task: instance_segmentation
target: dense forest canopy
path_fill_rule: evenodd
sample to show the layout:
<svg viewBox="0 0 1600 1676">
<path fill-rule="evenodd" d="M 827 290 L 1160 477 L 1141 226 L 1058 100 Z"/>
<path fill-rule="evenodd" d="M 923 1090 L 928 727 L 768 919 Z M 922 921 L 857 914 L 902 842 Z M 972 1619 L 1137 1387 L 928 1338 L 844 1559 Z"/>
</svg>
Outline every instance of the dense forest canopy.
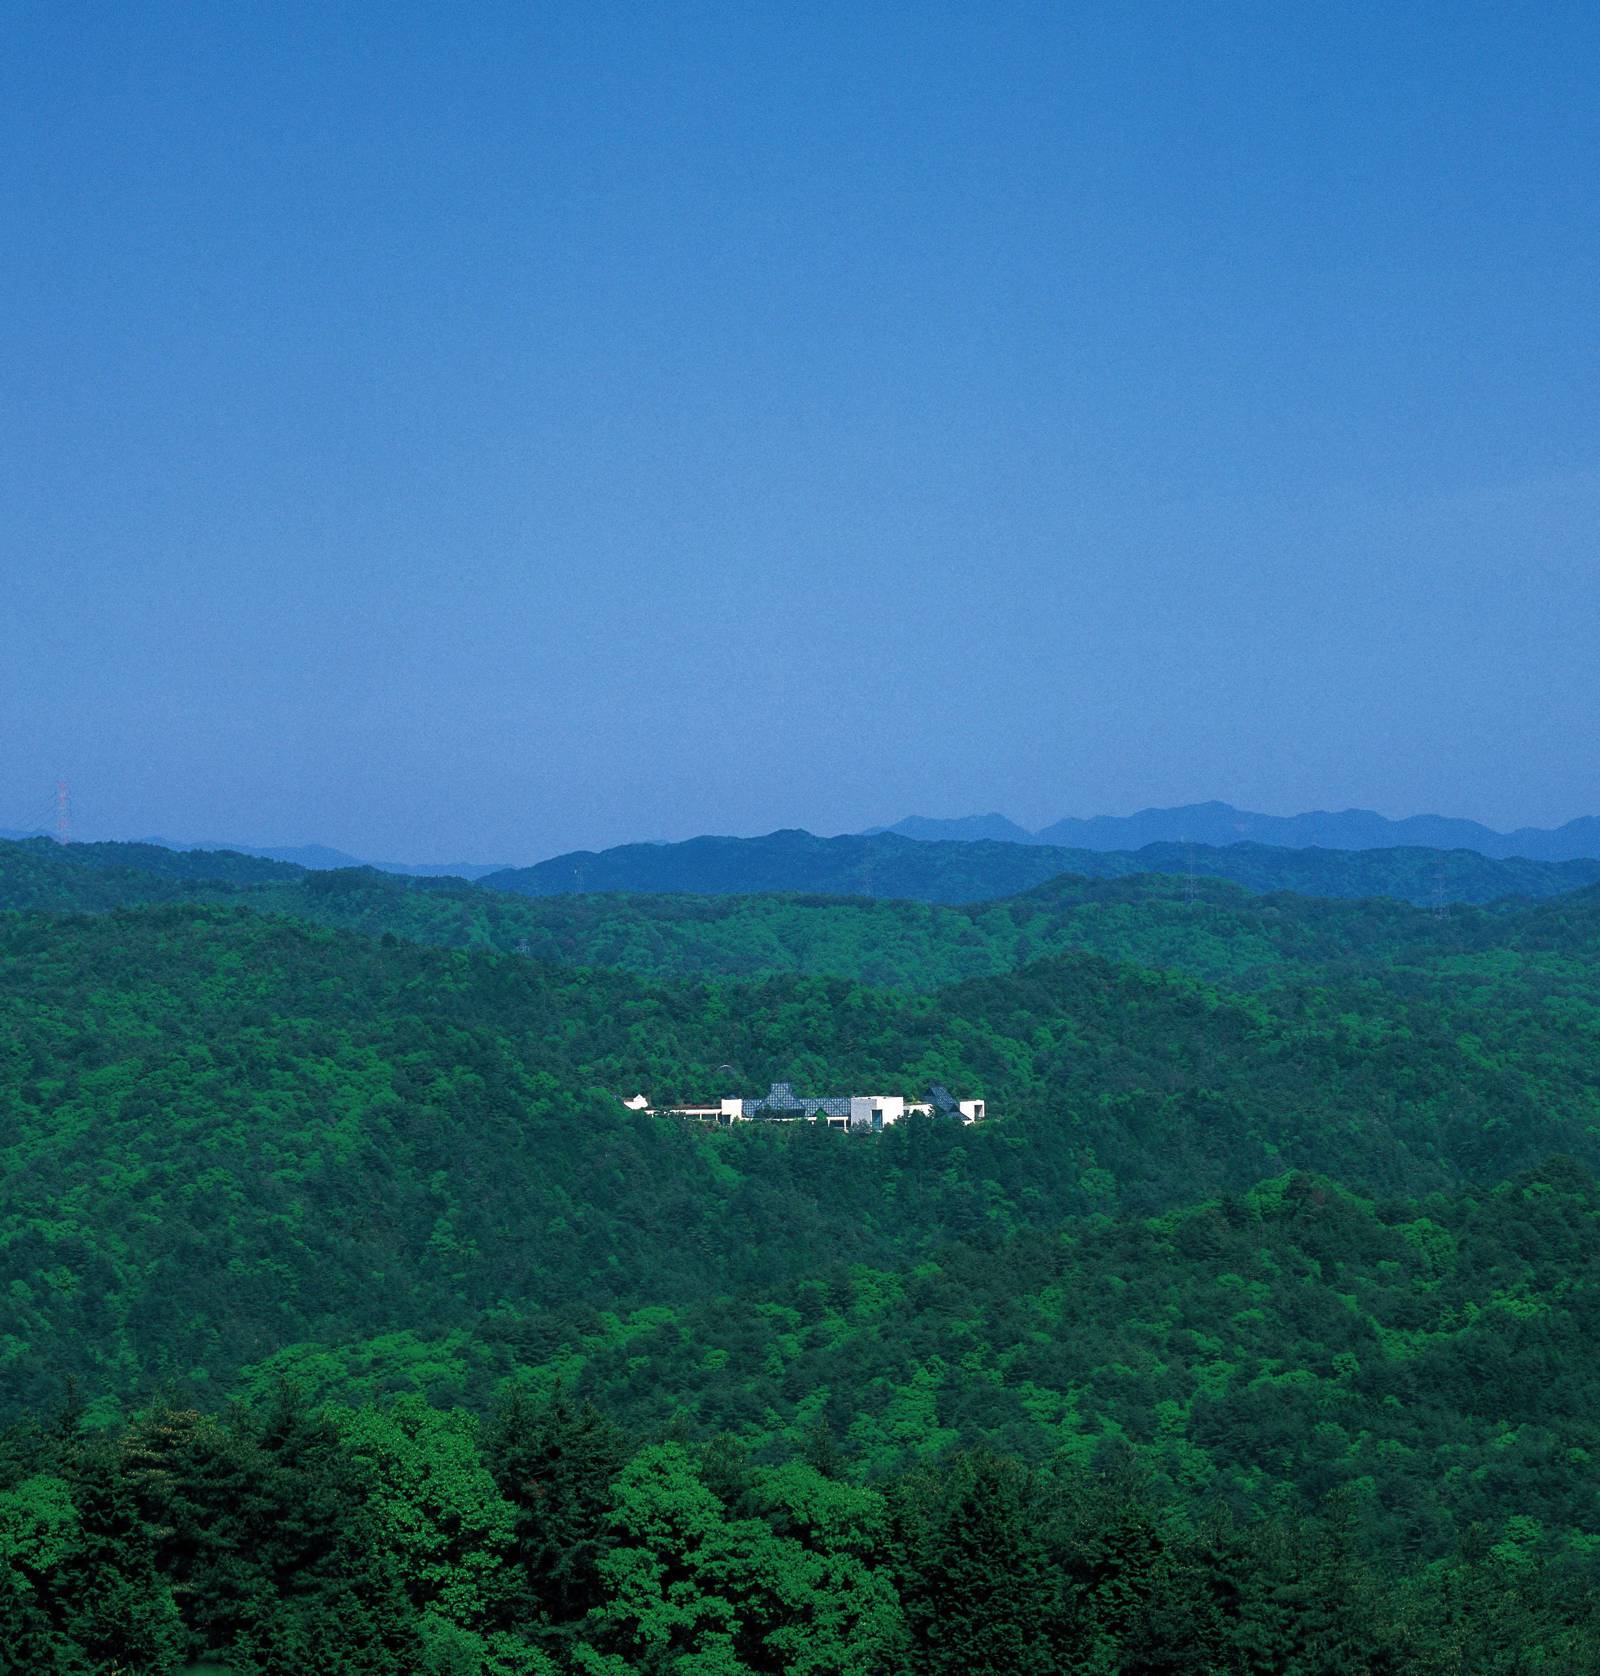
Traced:
<svg viewBox="0 0 1600 1676">
<path fill-rule="evenodd" d="M 0 1467 L 0 1648 L 16 1669 L 170 1671 L 207 1657 L 242 1672 L 342 1669 L 733 1676 L 764 1671 L 1573 1671 L 1597 1667 L 1594 1336 L 1600 1325 L 1600 889 L 1441 906 L 1257 891 L 1198 875 L 1068 876 L 970 905 L 827 895 L 548 896 L 141 846 L 0 846 Z M 994 1119 L 973 1129 L 921 1118 L 864 1140 L 805 1125 L 713 1129 L 626 1111 L 618 1096 L 752 1093 L 781 1078 L 805 1088 L 948 1086 L 985 1097 Z"/>
</svg>

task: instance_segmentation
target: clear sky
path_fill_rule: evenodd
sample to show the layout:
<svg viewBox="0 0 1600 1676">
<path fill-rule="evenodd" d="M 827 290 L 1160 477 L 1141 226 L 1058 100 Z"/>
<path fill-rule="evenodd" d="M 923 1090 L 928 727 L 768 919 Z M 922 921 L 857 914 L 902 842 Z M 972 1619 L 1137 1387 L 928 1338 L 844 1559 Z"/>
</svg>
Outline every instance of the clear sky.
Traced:
<svg viewBox="0 0 1600 1676">
<path fill-rule="evenodd" d="M 105 4 L 11 0 L 0 19 L 0 631 L 0 826 L 27 824 L 66 777 L 84 834 L 327 842 L 374 858 L 526 860 L 570 846 L 802 825 L 821 831 L 998 808 L 1025 822 L 1215 797 L 1276 812 L 1354 804 L 1541 825 L 1600 810 L 1600 298 L 1600 9 L 1591 4 L 867 3 Z"/>
</svg>

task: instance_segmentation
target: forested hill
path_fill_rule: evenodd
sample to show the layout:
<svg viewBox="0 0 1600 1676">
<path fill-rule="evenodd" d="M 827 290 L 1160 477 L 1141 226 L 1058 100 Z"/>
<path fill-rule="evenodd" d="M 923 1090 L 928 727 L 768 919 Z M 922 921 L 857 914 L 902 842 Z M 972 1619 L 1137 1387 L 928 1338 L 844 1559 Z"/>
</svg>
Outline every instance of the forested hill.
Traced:
<svg viewBox="0 0 1600 1676">
<path fill-rule="evenodd" d="M 154 844 L 121 842 L 60 844 L 45 837 L 0 842 L 0 907 L 121 905 L 130 899 L 177 898 L 188 884 L 248 885 L 303 878 L 307 870 L 295 864 L 227 851 L 178 851 Z"/>
<path fill-rule="evenodd" d="M 923 843 L 891 833 L 825 838 L 792 829 L 753 839 L 705 837 L 674 844 L 645 844 L 560 856 L 531 867 L 490 874 L 481 882 L 488 888 L 537 895 L 616 891 L 721 894 L 804 892 L 961 903 L 1010 895 L 1062 874 L 1099 878 L 1159 873 L 1223 878 L 1257 891 L 1287 890 L 1332 897 L 1387 896 L 1416 903 L 1443 901 L 1486 902 L 1512 895 L 1545 896 L 1600 881 L 1600 859 L 1541 862 L 1490 859 L 1472 852 L 1399 849 L 1376 851 L 1293 850 L 1248 843 L 1217 847 L 1166 843 L 1125 853 L 988 841 Z"/>
<path fill-rule="evenodd" d="M 336 927 L 452 947 L 496 948 L 566 965 L 621 967 L 649 977 L 809 974 L 849 977 L 880 985 L 930 989 L 968 977 L 998 974 L 1063 951 L 1091 952 L 1148 966 L 1177 969 L 1228 987 L 1257 988 L 1296 975 L 1361 974 L 1390 985 L 1416 969 L 1448 966 L 1460 975 L 1501 966 L 1510 947 L 1521 965 L 1600 960 L 1600 886 L 1551 898 L 1430 910 L 1387 899 L 1322 899 L 1286 892 L 1258 894 L 1219 879 L 1153 874 L 1099 880 L 1066 874 L 1014 897 L 959 906 L 862 897 L 600 894 L 536 897 L 483 889 L 458 880 L 406 879 L 368 869 L 314 872 L 227 854 L 185 855 L 127 845 L 62 845 L 42 841 L 0 846 L 0 907 L 68 913 L 178 901 L 231 903 Z"/>
</svg>

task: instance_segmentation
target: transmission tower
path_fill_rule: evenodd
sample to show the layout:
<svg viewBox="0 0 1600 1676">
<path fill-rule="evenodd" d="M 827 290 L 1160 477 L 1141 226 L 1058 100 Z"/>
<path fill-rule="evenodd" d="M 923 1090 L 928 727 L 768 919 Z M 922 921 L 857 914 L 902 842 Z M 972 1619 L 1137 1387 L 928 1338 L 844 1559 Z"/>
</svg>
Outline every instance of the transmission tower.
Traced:
<svg viewBox="0 0 1600 1676">
<path fill-rule="evenodd" d="M 69 785 L 65 780 L 57 781 L 54 800 L 54 835 L 57 842 L 65 846 L 71 842 L 71 818 Z"/>
</svg>

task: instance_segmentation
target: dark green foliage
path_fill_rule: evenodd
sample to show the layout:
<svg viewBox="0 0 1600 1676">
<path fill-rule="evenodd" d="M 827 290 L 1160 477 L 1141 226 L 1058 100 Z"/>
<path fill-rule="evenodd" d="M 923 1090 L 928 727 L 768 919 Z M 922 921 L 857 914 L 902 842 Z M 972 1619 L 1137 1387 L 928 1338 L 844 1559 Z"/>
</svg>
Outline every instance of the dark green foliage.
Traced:
<svg viewBox="0 0 1600 1676">
<path fill-rule="evenodd" d="M 267 1670 L 314 1669 L 317 1656 L 342 1669 L 376 1672 L 405 1671 L 415 1638 L 392 1566 L 378 1550 L 366 1509 L 365 1484 L 329 1423 L 303 1409 L 282 1389 L 262 1409 L 225 1423 L 192 1412 L 156 1411 L 136 1421 L 122 1439 L 121 1476 L 132 1488 L 156 1545 L 156 1564 L 182 1610 L 193 1656 L 219 1654 L 238 1666 Z"/>
<path fill-rule="evenodd" d="M 172 1670 L 187 1642 L 172 1584 L 158 1566 L 158 1534 L 142 1520 L 137 1494 L 122 1471 L 120 1449 L 110 1440 L 36 1431 L 25 1426 L 11 1433 L 0 1459 L 0 1670 L 82 1672 L 116 1669 L 153 1673 Z"/>
<path fill-rule="evenodd" d="M 1021 1676 L 1045 1676 L 1059 1668 L 1058 1657 L 1066 1637 L 1062 1616 L 1064 1579 L 1053 1573 L 1043 1534 L 1041 1498 L 1020 1464 L 984 1453 L 957 1459 L 948 1474 L 913 1485 L 900 1499 L 901 1597 L 917 1662 L 932 1676 L 959 1676 L 974 1670 L 1005 1670 Z"/>
<path fill-rule="evenodd" d="M 572 1405 L 559 1390 L 541 1404 L 530 1400 L 520 1388 L 514 1388 L 498 1410 L 484 1443 L 484 1454 L 500 1493 L 516 1511 L 515 1553 L 523 1615 L 531 1621 L 572 1622 L 600 1606 L 604 1596 L 598 1565 L 613 1484 L 628 1454 L 623 1434 L 590 1404 Z"/>
<path fill-rule="evenodd" d="M 1340 1504 L 1247 1527 L 1165 1503 L 1129 1471 L 1034 1470 L 981 1450 L 879 1485 L 833 1482 L 797 1461 L 739 1474 L 725 1488 L 679 1444 L 605 1442 L 605 1475 L 591 1475 L 602 1420 L 548 1407 L 501 1415 L 499 1443 L 483 1442 L 465 1417 L 407 1407 L 310 1415 L 280 1394 L 259 1409 L 220 1416 L 156 1409 L 105 1439 L 58 1438 L 24 1427 L 0 1439 L 0 1669 L 49 1676 L 116 1670 L 172 1676 L 198 1656 L 239 1676 L 312 1676 L 319 1672 L 518 1672 L 528 1676 L 654 1671 L 851 1676 L 1013 1676 L 1069 1670 L 1142 1676 L 1519 1671 L 1592 1670 L 1600 1645 L 1593 1605 L 1537 1553 L 1492 1552 L 1470 1527 L 1451 1556 L 1419 1571 L 1375 1567 Z M 519 1563 L 507 1542 L 514 1506 L 485 1487 L 491 1457 L 505 1465 L 533 1438 L 538 1473 L 601 1492 L 579 1522 L 552 1521 L 531 1587 L 483 1594 L 483 1582 Z M 373 1440 L 410 1438 L 401 1479 Z M 600 1590 L 573 1597 L 559 1578 L 596 1576 Z M 454 1529 L 472 1531 L 473 1543 L 427 1548 Z"/>
<path fill-rule="evenodd" d="M 810 1452 L 819 1420 L 827 1423 L 834 1471 L 892 1475 L 966 1444 L 1000 1447 L 1033 1463 L 1133 1461 L 1160 1497 L 1223 1506 L 1247 1522 L 1290 1507 L 1302 1516 L 1334 1495 L 1349 1498 L 1371 1543 L 1412 1558 L 1445 1559 L 1463 1527 L 1478 1523 L 1502 1536 L 1511 1510 L 1539 1521 L 1541 1541 L 1586 1575 L 1592 1481 L 1583 1464 L 1600 1454 L 1600 1407 L 1586 1349 L 1600 1306 L 1600 1194 L 1559 1167 L 1498 1190 L 1379 1209 L 1314 1178 L 1283 1177 L 1239 1198 L 1150 1219 L 1107 1220 L 1066 1238 L 1023 1235 L 984 1251 L 955 1246 L 905 1272 L 859 1269 L 804 1281 L 747 1303 L 732 1298 L 637 1319 L 582 1341 L 582 1385 L 646 1425 L 673 1422 L 693 1436 L 737 1429 L 762 1457 L 782 1448 Z"/>
</svg>

